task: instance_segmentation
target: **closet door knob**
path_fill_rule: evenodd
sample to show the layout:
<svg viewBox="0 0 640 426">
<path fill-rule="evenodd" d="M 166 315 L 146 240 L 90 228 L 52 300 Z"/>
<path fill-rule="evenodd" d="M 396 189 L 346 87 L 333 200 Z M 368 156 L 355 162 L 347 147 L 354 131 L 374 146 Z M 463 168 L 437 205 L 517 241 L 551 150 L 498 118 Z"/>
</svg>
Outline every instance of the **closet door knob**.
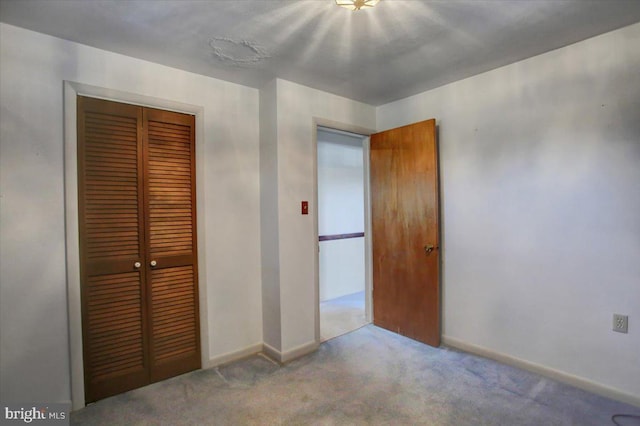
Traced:
<svg viewBox="0 0 640 426">
<path fill-rule="evenodd" d="M 155 267 L 157 264 L 156 260 L 152 260 L 150 263 L 150 266 Z"/>
<path fill-rule="evenodd" d="M 139 269 L 141 266 L 141 262 L 135 262 L 134 264 L 134 268 Z"/>
</svg>

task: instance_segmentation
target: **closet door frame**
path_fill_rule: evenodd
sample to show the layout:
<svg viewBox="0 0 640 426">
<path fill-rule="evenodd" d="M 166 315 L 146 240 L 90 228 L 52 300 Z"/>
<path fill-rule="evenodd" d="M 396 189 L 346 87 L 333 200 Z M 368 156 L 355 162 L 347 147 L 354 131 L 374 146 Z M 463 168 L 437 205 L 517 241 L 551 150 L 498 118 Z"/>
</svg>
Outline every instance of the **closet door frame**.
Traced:
<svg viewBox="0 0 640 426">
<path fill-rule="evenodd" d="M 204 160 L 204 107 L 93 86 L 70 81 L 64 81 L 64 162 L 66 266 L 69 325 L 69 342 L 72 409 L 79 409 L 85 406 L 84 366 L 83 355 L 80 262 L 78 193 L 77 132 L 77 96 L 84 96 L 195 115 L 196 189 L 196 216 L 200 218 L 206 217 L 204 198 L 205 167 Z M 206 288 L 206 257 L 204 244 L 205 238 L 203 225 L 197 225 L 198 280 L 202 284 L 198 286 L 201 364 L 205 369 L 210 359 L 207 319 L 208 311 Z"/>
</svg>

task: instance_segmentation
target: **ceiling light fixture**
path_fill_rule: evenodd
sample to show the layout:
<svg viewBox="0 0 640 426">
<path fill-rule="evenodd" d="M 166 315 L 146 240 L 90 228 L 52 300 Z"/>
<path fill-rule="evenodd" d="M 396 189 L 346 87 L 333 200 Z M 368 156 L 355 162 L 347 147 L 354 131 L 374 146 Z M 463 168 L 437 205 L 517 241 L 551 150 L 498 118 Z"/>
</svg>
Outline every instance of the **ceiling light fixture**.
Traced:
<svg viewBox="0 0 640 426">
<path fill-rule="evenodd" d="M 354 11 L 359 10 L 362 8 L 371 8 L 375 6 L 380 0 L 335 0 L 337 5 L 348 9 Z"/>
</svg>

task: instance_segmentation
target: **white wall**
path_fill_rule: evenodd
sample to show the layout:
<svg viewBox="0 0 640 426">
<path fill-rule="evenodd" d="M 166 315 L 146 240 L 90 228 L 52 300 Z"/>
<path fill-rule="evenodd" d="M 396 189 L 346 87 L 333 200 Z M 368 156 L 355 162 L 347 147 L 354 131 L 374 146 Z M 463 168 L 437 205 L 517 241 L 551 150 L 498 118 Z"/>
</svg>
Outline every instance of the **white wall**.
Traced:
<svg viewBox="0 0 640 426">
<path fill-rule="evenodd" d="M 320 250 L 319 255 L 319 297 L 321 302 L 356 293 L 365 291 L 365 248 L 364 237 L 323 241 L 319 243 Z"/>
<path fill-rule="evenodd" d="M 439 123 L 443 241 L 443 335 L 586 379 L 640 399 L 640 139 L 640 23 L 583 42 L 377 108 L 378 128 L 386 129 L 434 117 Z M 629 315 L 629 335 L 611 332 L 613 312 Z"/>
<path fill-rule="evenodd" d="M 0 150 L 0 228 L 0 357 L 2 377 L 0 398 L 4 401 L 64 402 L 70 400 L 69 344 L 65 268 L 65 231 L 63 141 L 63 81 L 67 80 L 159 99 L 201 106 L 204 110 L 203 138 L 197 141 L 199 157 L 197 163 L 200 179 L 197 184 L 204 199 L 198 199 L 200 215 L 197 224 L 206 237 L 198 242 L 206 260 L 198 265 L 207 275 L 199 284 L 206 287 L 209 339 L 205 354 L 212 359 L 262 343 L 260 248 L 259 161 L 259 94 L 257 90 L 189 73 L 47 36 L 0 23 Z"/>
<path fill-rule="evenodd" d="M 320 235 L 344 234 L 364 231 L 364 163 L 362 143 L 362 139 L 319 131 L 317 136 L 318 188 L 318 227 Z"/>
<path fill-rule="evenodd" d="M 318 235 L 331 235 L 364 232 L 364 165 L 362 137 L 355 138 L 350 136 L 319 130 L 317 134 L 318 194 Z M 319 257 L 319 276 L 320 302 L 365 290 L 364 236 L 358 238 L 321 241 Z"/>
<path fill-rule="evenodd" d="M 260 171 L 261 189 L 260 193 L 261 213 L 261 244 L 263 339 L 264 344 L 277 352 L 281 351 L 281 322 L 280 299 L 280 260 L 278 226 L 278 168 L 277 123 L 277 87 L 276 80 L 272 80 L 268 85 L 261 89 L 260 94 Z"/>
<path fill-rule="evenodd" d="M 281 325 L 281 360 L 307 351 L 319 342 L 319 335 L 317 326 L 318 296 L 316 277 L 317 270 L 316 209 L 313 202 L 316 191 L 316 172 L 315 168 L 316 148 L 316 123 L 346 130 L 368 132 L 375 128 L 375 107 L 279 79 L 276 82 L 277 111 L 276 115 L 277 155 L 278 223 L 273 225 L 277 227 L 277 246 L 273 245 L 268 249 L 279 251 L 279 281 Z M 309 215 L 300 215 L 300 203 L 304 200 L 309 201 Z M 271 305 L 262 308 L 275 311 Z M 271 185 L 263 180 L 263 187 Z"/>
</svg>

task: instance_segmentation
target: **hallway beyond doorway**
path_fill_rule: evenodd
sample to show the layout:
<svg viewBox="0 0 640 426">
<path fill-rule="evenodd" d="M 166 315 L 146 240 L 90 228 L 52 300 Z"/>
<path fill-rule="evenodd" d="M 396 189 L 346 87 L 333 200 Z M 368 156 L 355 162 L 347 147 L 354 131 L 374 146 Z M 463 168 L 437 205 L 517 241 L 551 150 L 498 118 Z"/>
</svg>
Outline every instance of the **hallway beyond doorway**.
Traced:
<svg viewBox="0 0 640 426">
<path fill-rule="evenodd" d="M 323 342 L 333 338 L 353 331 L 367 324 L 365 313 L 365 296 L 364 291 L 359 292 L 324 301 L 320 303 L 320 323 L 321 341 Z"/>
</svg>

